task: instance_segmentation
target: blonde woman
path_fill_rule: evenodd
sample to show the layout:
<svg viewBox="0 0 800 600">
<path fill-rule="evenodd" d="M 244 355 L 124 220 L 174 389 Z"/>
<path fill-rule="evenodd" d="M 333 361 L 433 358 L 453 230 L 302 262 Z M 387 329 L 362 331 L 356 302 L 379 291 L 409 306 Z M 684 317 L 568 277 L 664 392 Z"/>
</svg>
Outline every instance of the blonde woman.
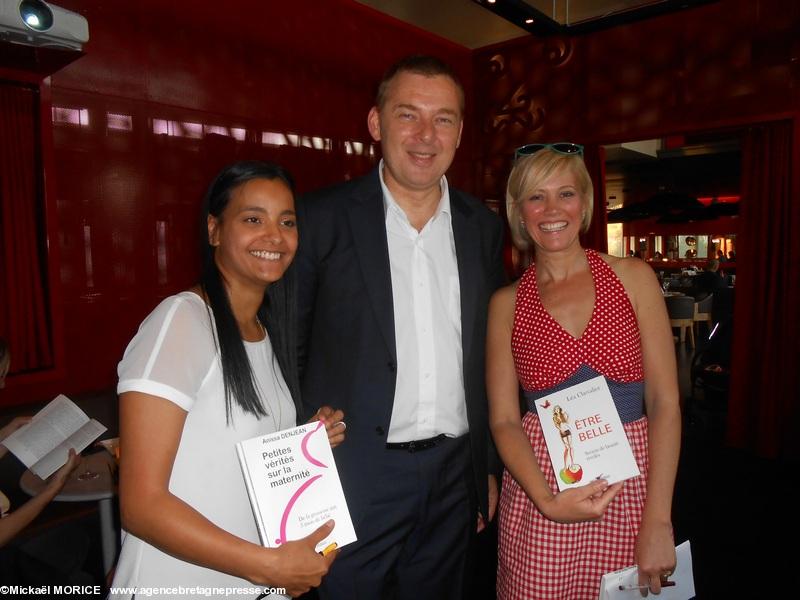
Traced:
<svg viewBox="0 0 800 600">
<path fill-rule="evenodd" d="M 680 427 L 677 378 L 672 336 L 661 292 L 651 267 L 636 258 L 615 258 L 580 247 L 579 234 L 587 230 L 592 217 L 593 190 L 579 144 L 532 144 L 520 149 L 507 186 L 507 212 L 514 242 L 520 249 L 534 248 L 535 260 L 517 284 L 499 290 L 491 301 L 487 340 L 487 379 L 492 433 L 506 468 L 500 502 L 498 579 L 498 599 L 596 599 L 602 574 L 637 563 L 640 584 L 659 594 L 663 577 L 670 575 L 676 563 L 671 525 L 671 504 L 679 451 Z M 559 493 L 534 404 L 539 397 L 599 375 L 605 376 L 642 475 L 611 486 L 602 480 Z M 521 384 L 530 410 L 520 416 L 517 387 Z"/>
</svg>

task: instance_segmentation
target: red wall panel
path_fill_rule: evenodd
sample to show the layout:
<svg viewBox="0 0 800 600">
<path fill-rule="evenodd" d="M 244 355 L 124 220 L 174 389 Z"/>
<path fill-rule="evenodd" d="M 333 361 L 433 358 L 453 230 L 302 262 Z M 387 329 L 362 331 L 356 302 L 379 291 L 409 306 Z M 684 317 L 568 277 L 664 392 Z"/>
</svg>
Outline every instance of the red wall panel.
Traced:
<svg viewBox="0 0 800 600">
<path fill-rule="evenodd" d="M 50 265 L 58 271 L 56 318 L 64 326 L 57 342 L 65 351 L 61 371 L 37 377 L 10 378 L 8 388 L 0 393 L 0 405 L 39 401 L 61 392 L 72 394 L 114 387 L 118 360 L 141 319 L 164 297 L 193 284 L 196 274 L 199 204 L 205 188 L 219 167 L 241 158 L 275 160 L 292 170 L 301 192 L 365 173 L 379 158 L 366 130 L 366 116 L 383 70 L 396 59 L 410 53 L 434 53 L 452 64 L 470 90 L 471 52 L 383 16 L 348 0 L 310 0 L 282 3 L 263 0 L 241 0 L 235 3 L 145 0 L 60 0 L 58 5 L 83 14 L 89 21 L 91 38 L 85 49 L 86 55 L 52 76 L 55 200 L 48 209 L 57 222 L 57 251 Z M 471 135 L 468 131 L 450 175 L 455 184 L 470 190 Z M 285 145 L 264 144 L 264 131 L 271 142 L 282 136 Z"/>
</svg>

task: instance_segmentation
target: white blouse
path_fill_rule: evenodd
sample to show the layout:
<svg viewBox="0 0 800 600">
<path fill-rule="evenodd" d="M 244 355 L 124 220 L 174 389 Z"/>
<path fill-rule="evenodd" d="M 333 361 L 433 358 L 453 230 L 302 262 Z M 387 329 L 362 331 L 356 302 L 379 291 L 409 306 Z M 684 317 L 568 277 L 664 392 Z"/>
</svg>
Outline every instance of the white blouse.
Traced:
<svg viewBox="0 0 800 600">
<path fill-rule="evenodd" d="M 214 342 L 214 330 L 204 301 L 193 292 L 183 292 L 164 300 L 145 320 L 127 348 L 118 368 L 118 394 L 135 391 L 158 396 L 179 406 L 187 413 L 169 484 L 170 492 L 191 506 L 222 529 L 251 542 L 260 543 L 234 446 L 239 441 L 297 425 L 295 408 L 268 339 L 258 342 L 244 342 L 257 385 L 257 392 L 269 415 L 259 418 L 244 412 L 234 402 L 231 423 L 227 423 L 221 363 Z M 122 549 L 112 586 L 163 588 L 192 587 L 256 587 L 244 580 L 180 560 L 123 531 Z M 112 598 L 130 598 L 132 594 L 111 594 Z M 176 589 L 173 597 L 187 598 Z M 153 597 L 168 598 L 174 594 L 165 593 Z M 245 593 L 242 598 L 253 598 L 255 594 Z"/>
</svg>

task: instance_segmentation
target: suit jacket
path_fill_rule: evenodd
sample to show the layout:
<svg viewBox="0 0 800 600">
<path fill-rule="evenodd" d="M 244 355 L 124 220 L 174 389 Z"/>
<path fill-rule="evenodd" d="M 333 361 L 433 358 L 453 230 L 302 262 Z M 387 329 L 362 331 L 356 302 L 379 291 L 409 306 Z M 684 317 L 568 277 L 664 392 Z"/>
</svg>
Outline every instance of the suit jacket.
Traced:
<svg viewBox="0 0 800 600">
<path fill-rule="evenodd" d="M 335 449 L 336 461 L 352 515 L 357 522 L 360 511 L 369 504 L 371 487 L 378 464 L 372 459 L 384 451 L 392 412 L 397 366 L 392 288 L 383 198 L 377 168 L 365 177 L 303 197 L 297 204 L 300 244 L 294 264 L 298 278 L 299 360 L 302 402 L 308 418 L 324 403 L 344 410 L 347 427 L 347 440 Z M 475 486 L 481 510 L 486 514 L 489 436 L 485 379 L 485 341 L 488 302 L 492 293 L 506 280 L 502 261 L 503 229 L 500 218 L 474 198 L 450 188 L 452 222 L 460 283 L 464 383 Z"/>
</svg>

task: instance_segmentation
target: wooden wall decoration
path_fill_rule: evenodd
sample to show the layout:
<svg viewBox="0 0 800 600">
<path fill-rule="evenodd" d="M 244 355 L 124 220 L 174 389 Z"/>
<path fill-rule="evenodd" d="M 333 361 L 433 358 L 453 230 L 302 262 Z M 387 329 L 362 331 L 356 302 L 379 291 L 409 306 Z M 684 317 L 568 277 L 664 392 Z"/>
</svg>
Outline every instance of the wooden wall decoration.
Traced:
<svg viewBox="0 0 800 600">
<path fill-rule="evenodd" d="M 586 35 L 540 39 L 526 37 L 475 51 L 473 57 L 477 119 L 482 137 L 476 149 L 479 196 L 489 199 L 501 197 L 514 148 L 527 142 L 617 143 L 683 132 L 731 127 L 796 112 L 800 102 L 800 3 L 777 0 L 722 0 L 714 3 Z"/>
</svg>

